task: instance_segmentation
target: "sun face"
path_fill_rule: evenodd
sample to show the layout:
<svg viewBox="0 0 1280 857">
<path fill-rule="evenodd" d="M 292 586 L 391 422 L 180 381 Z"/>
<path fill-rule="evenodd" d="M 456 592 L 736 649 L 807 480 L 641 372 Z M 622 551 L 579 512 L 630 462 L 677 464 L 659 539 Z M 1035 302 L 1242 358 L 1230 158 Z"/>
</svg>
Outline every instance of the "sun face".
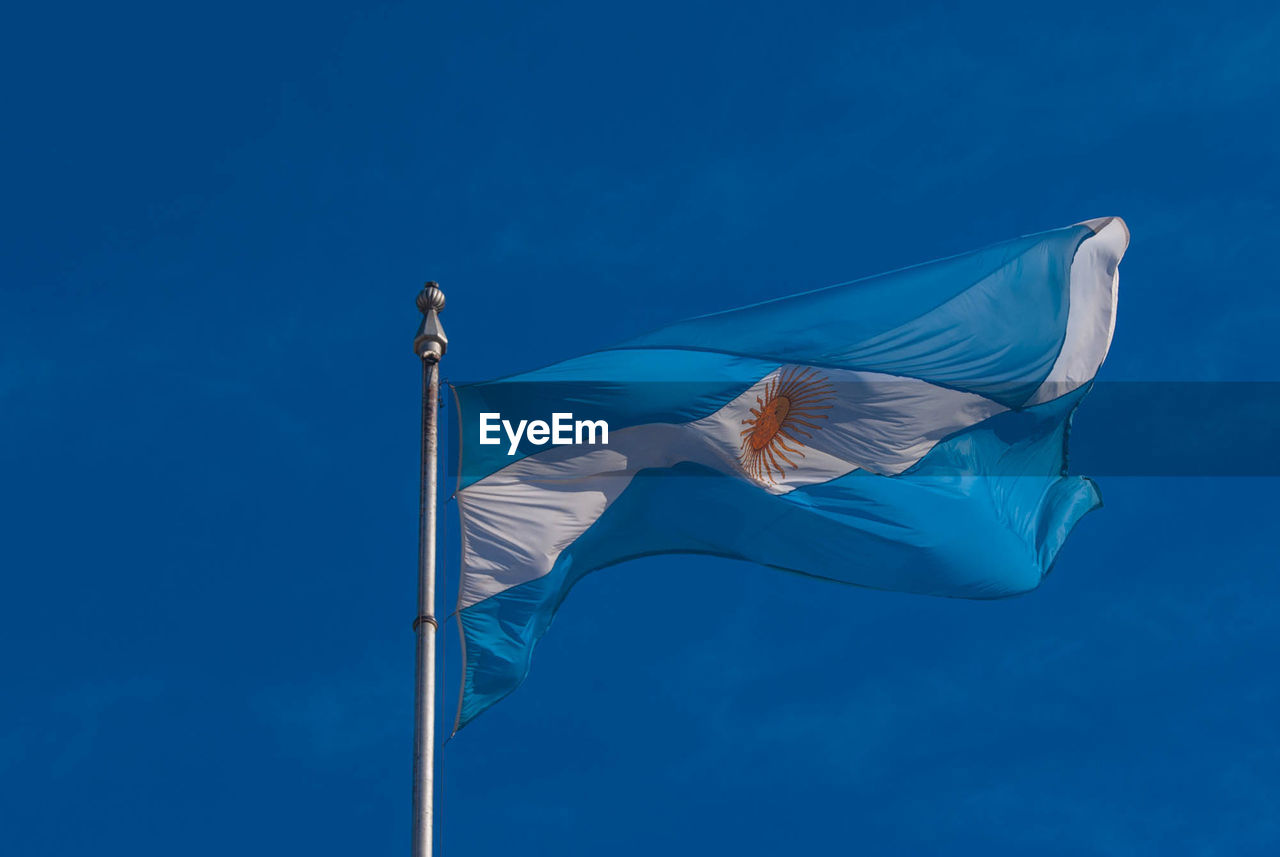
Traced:
<svg viewBox="0 0 1280 857">
<path fill-rule="evenodd" d="M 788 466 L 793 470 L 798 466 L 795 459 L 804 457 L 804 442 L 822 427 L 818 420 L 826 419 L 834 389 L 828 380 L 812 368 L 791 367 L 779 373 L 767 384 L 762 396 L 756 396 L 756 407 L 751 408 L 751 416 L 743 420 L 740 460 L 745 468 L 756 480 L 774 485 L 783 477 Z"/>
</svg>

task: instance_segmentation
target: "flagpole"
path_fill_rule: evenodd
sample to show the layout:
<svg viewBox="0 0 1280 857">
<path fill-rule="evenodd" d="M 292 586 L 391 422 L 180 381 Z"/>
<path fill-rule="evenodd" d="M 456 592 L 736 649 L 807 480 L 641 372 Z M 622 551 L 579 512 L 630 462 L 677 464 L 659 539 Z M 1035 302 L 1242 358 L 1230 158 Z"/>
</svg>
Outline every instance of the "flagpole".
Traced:
<svg viewBox="0 0 1280 857">
<path fill-rule="evenodd" d="M 417 615 L 413 624 L 416 637 L 416 656 L 412 816 L 413 820 L 412 857 L 432 857 L 435 693 L 435 643 L 438 627 L 435 615 L 437 456 L 439 393 L 439 362 L 447 347 L 447 338 L 437 316 L 445 307 L 445 298 L 437 283 L 430 280 L 415 300 L 423 318 L 414 340 L 414 350 L 422 362 L 422 412 Z"/>
</svg>

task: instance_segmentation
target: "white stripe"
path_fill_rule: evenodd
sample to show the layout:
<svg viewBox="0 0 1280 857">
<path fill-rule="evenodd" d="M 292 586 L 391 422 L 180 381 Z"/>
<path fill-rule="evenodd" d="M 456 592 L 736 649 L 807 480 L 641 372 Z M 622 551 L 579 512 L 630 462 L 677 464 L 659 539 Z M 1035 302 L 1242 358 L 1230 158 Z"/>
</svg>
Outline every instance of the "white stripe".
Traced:
<svg viewBox="0 0 1280 857">
<path fill-rule="evenodd" d="M 791 455 L 796 469 L 786 468 L 775 484 L 749 475 L 739 460 L 744 422 L 770 382 L 789 367 L 782 367 L 766 376 L 711 416 L 687 424 L 644 424 L 611 432 L 607 448 L 556 447 L 524 458 L 462 489 L 457 495 L 463 522 L 463 565 L 465 572 L 459 598 L 459 610 L 550 572 L 560 554 L 603 514 L 640 470 L 690 462 L 751 481 L 775 495 L 837 478 L 861 467 L 877 474 L 897 474 L 913 465 L 944 437 L 1006 409 L 980 396 L 944 388 L 920 380 L 865 372 L 821 369 L 821 375 L 839 391 L 819 428 L 804 442 L 803 456 Z"/>
<path fill-rule="evenodd" d="M 1083 223 L 1096 233 L 1082 242 L 1075 255 L 1070 269 L 1069 310 L 1063 346 L 1046 379 L 1025 404 L 1032 405 L 1052 400 L 1072 391 L 1094 378 L 1106 356 L 1114 333 L 1118 294 L 1118 265 L 1129 243 L 1129 232 L 1122 218 L 1112 217 L 1087 221 Z"/>
</svg>

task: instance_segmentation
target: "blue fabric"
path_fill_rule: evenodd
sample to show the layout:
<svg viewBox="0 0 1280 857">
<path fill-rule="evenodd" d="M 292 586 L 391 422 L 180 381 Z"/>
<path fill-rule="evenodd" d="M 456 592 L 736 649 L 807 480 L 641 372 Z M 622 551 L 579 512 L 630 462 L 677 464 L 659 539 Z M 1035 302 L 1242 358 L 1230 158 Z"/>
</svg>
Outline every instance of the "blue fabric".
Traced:
<svg viewBox="0 0 1280 857">
<path fill-rule="evenodd" d="M 572 586 L 587 573 L 638 557 L 667 553 L 699 553 L 738 559 L 839 582 L 889 590 L 978 599 L 1007 597 L 1034 589 L 1050 570 L 1069 532 L 1083 515 L 1102 504 L 1092 480 L 1066 474 L 1066 434 L 1071 413 L 1085 390 L 1030 409 L 1003 413 L 939 444 L 910 471 L 892 479 L 860 472 L 781 495 L 769 494 L 748 483 L 692 465 L 643 472 L 599 520 L 560 557 L 551 573 L 460 611 L 467 656 L 458 728 L 514 690 L 525 679 L 534 647 Z"/>
<path fill-rule="evenodd" d="M 1070 264 L 1080 243 L 1094 233 L 1086 226 L 1077 225 L 994 245 L 978 251 L 884 275 L 677 323 L 626 343 L 622 348 L 685 348 L 743 355 L 776 362 L 884 372 L 917 378 L 985 395 L 1011 407 L 1020 404 L 1045 378 L 1057 355 L 1065 328 Z"/>
<path fill-rule="evenodd" d="M 522 447 L 514 457 L 502 446 L 478 445 L 477 414 L 486 410 L 535 420 L 566 409 L 609 421 L 613 429 L 656 422 L 683 423 L 713 413 L 781 363 L 898 374 L 981 395 L 1012 409 L 950 436 L 904 473 L 889 477 L 859 472 L 777 495 L 745 479 L 689 464 L 641 472 L 603 514 L 559 555 L 550 573 L 460 610 L 466 655 L 458 728 L 521 684 L 534 646 L 575 581 L 592 571 L 633 558 L 662 553 L 706 553 L 872 588 L 965 598 L 997 598 L 1029 591 L 1047 574 L 1073 525 L 1101 501 L 1091 480 L 1065 476 L 1066 436 L 1071 414 L 1088 388 L 1031 408 L 1024 405 L 1047 376 L 1064 343 L 1068 312 L 1070 266 L 1077 249 L 1092 230 L 1076 225 L 873 278 L 674 324 L 621 346 L 499 381 L 459 387 L 463 487 L 540 449 Z"/>
</svg>

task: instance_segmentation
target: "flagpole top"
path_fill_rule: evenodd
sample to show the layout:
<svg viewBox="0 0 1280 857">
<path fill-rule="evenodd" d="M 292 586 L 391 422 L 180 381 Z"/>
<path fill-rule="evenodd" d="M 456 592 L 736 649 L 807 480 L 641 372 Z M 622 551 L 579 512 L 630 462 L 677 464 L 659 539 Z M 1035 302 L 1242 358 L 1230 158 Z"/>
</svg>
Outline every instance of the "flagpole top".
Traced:
<svg viewBox="0 0 1280 857">
<path fill-rule="evenodd" d="M 445 306 L 445 296 L 436 281 L 427 281 L 416 299 L 418 310 L 425 315 L 430 310 L 441 312 Z"/>
<path fill-rule="evenodd" d="M 422 321 L 415 336 L 413 347 L 416 354 L 425 361 L 432 363 L 438 362 L 447 349 L 448 341 L 437 315 L 445 308 L 445 296 L 436 281 L 427 281 L 416 299 L 416 304 L 423 317 Z"/>
</svg>

